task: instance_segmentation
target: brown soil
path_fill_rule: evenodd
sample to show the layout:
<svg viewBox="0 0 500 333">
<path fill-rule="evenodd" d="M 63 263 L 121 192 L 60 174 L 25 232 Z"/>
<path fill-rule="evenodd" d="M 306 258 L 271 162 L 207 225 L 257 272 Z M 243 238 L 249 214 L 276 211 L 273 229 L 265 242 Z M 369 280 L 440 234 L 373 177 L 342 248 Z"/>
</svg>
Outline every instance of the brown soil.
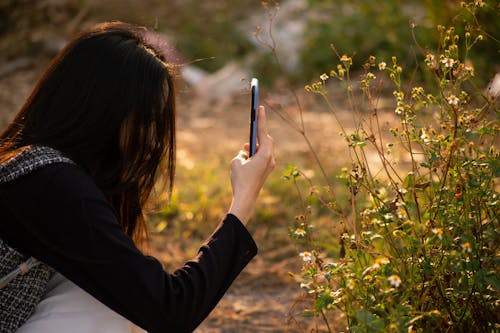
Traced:
<svg viewBox="0 0 500 333">
<path fill-rule="evenodd" d="M 257 332 L 309 332 L 316 327 L 312 321 L 301 316 L 301 310 L 310 305 L 300 288 L 298 278 L 289 276 L 288 272 L 300 272 L 300 262 L 295 248 L 291 243 L 274 248 L 272 244 L 262 244 L 265 248 L 244 270 L 212 313 L 195 332 L 202 333 Z M 244 91 L 240 94 L 210 101 L 198 96 L 187 88 L 179 95 L 178 124 L 178 138 L 179 164 L 202 163 L 216 156 L 225 156 L 228 168 L 230 160 L 248 139 L 249 105 L 249 91 Z M 275 150 L 277 161 L 276 172 L 281 173 L 287 165 L 294 162 L 294 158 L 307 161 L 310 157 L 309 149 L 299 134 L 294 131 L 268 107 L 269 130 L 275 141 Z M 333 132 L 338 133 L 338 128 L 331 119 L 331 115 L 322 112 L 304 116 L 304 120 L 313 143 L 318 143 Z M 285 105 L 286 112 L 297 122 L 298 111 L 293 104 Z M 263 92 L 261 97 L 264 104 L 276 104 L 270 93 Z M 281 234 L 287 234 L 287 221 L 282 221 Z M 257 235 L 258 241 L 270 242 Z M 320 331 L 325 332 L 325 327 L 320 327 Z"/>
</svg>

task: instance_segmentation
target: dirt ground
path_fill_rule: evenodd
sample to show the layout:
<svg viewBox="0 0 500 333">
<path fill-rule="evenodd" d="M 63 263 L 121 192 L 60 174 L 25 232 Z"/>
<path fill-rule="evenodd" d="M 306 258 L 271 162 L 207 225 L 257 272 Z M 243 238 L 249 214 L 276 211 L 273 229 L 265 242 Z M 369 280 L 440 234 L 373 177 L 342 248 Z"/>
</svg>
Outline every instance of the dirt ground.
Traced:
<svg viewBox="0 0 500 333">
<path fill-rule="evenodd" d="M 301 317 L 301 310 L 310 305 L 300 288 L 298 278 L 291 277 L 288 272 L 300 272 L 300 264 L 295 247 L 291 243 L 287 245 L 274 248 L 266 244 L 266 251 L 261 252 L 244 270 L 212 313 L 195 332 L 200 333 L 265 332 L 311 332 L 316 328 L 312 320 Z M 178 164 L 202 163 L 214 156 L 227 156 L 227 166 L 244 142 L 248 141 L 249 104 L 250 96 L 244 83 L 241 93 L 216 100 L 208 101 L 202 96 L 198 96 L 187 87 L 181 90 L 178 100 L 178 149 L 179 153 Z M 299 123 L 299 111 L 290 93 L 278 87 L 278 91 L 261 91 L 261 103 L 267 106 L 269 131 L 275 142 L 275 151 L 277 163 L 275 172 L 280 173 L 298 160 L 306 161 L 311 159 L 309 149 L 300 134 L 287 125 L 277 113 L 277 109 L 282 108 L 281 113 Z M 346 157 L 342 145 L 335 144 L 335 140 L 340 140 L 339 133 L 340 129 L 330 113 L 318 109 L 318 100 L 297 90 L 307 111 L 302 115 L 309 139 L 323 155 L 329 156 L 341 163 Z M 352 118 L 349 113 L 343 111 L 338 115 L 348 124 Z M 333 332 L 339 332 L 343 330 L 340 325 L 333 328 Z M 287 224 L 283 221 L 282 232 L 287 233 Z M 319 326 L 319 332 L 326 332 L 326 327 Z M 332 140 L 332 144 L 325 144 L 325 140 Z"/>
</svg>

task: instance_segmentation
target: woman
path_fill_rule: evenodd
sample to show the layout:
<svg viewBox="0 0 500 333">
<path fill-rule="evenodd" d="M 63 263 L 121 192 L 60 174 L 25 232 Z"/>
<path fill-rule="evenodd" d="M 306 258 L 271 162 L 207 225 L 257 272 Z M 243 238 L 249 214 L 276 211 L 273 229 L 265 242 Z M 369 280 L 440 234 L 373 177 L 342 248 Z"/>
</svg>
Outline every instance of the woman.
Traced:
<svg viewBox="0 0 500 333">
<path fill-rule="evenodd" d="M 53 270 L 42 297 L 30 318 L 20 327 L 19 332 L 82 332 L 132 332 L 139 327 L 149 332 L 189 332 L 195 329 L 214 307 L 236 277 L 258 251 L 245 226 L 252 214 L 258 193 L 274 164 L 272 138 L 267 134 L 265 110 L 260 106 L 258 127 L 259 151 L 248 159 L 247 144 L 231 162 L 232 202 L 227 215 L 200 249 L 198 256 L 173 273 L 165 272 L 158 260 L 144 255 L 138 248 L 146 233 L 143 210 L 157 177 L 168 180 L 167 187 L 172 188 L 175 165 L 175 97 L 171 69 L 159 51 L 145 41 L 145 30 L 125 23 L 114 22 L 98 25 L 82 33 L 70 42 L 53 60 L 19 113 L 0 137 L 0 237 L 8 249 L 26 256 L 32 256 Z"/>
</svg>

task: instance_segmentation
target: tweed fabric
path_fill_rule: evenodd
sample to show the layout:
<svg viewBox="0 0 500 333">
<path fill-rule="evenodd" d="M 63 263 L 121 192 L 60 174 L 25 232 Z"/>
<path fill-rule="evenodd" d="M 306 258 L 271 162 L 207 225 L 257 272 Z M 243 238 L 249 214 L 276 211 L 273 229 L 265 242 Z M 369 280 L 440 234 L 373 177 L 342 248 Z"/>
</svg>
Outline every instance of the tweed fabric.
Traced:
<svg viewBox="0 0 500 333">
<path fill-rule="evenodd" d="M 61 162 L 75 164 L 72 160 L 62 155 L 62 153 L 52 148 L 44 146 L 33 145 L 31 146 L 0 166 L 0 184 L 8 182 L 27 174 L 49 164 Z"/>
<path fill-rule="evenodd" d="M 41 263 L 23 275 L 19 275 L 7 284 L 4 288 L 0 289 L 0 333 L 8 333 L 15 332 L 29 317 L 42 297 L 45 293 L 50 276 L 53 271 L 48 265 Z M 69 158 L 65 157 L 58 151 L 49 147 L 41 146 L 31 146 L 0 166 L 0 184 L 9 182 L 36 170 L 44 166 L 54 163 L 70 163 L 75 164 Z M 20 253 L 0 239 L 0 276 L 3 277 L 15 269 L 20 264 L 28 259 L 28 257 Z"/>
<path fill-rule="evenodd" d="M 15 332 L 29 317 L 45 292 L 47 284 L 51 274 L 51 268 L 43 263 L 34 267 L 25 275 L 19 275 L 0 290 L 0 333 L 6 333 Z M 16 268 L 20 263 L 25 261 L 28 258 L 9 246 L 0 239 L 0 276 L 4 276 Z"/>
</svg>

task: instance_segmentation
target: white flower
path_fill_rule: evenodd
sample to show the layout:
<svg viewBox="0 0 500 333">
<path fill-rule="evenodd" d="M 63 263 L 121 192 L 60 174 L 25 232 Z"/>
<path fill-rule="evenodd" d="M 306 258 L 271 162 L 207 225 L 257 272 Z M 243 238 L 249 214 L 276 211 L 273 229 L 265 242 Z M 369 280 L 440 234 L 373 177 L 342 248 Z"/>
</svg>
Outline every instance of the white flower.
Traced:
<svg viewBox="0 0 500 333">
<path fill-rule="evenodd" d="M 309 283 L 300 283 L 300 288 L 303 289 L 310 289 L 311 287 L 312 282 L 307 282 Z"/>
<path fill-rule="evenodd" d="M 377 79 L 376 78 L 376 76 L 372 73 L 370 72 L 366 74 L 366 78 L 369 80 Z"/>
<path fill-rule="evenodd" d="M 306 235 L 306 231 L 305 230 L 301 228 L 297 228 L 294 232 L 294 235 L 299 236 L 301 237 Z"/>
<path fill-rule="evenodd" d="M 341 296 L 342 296 L 342 288 L 339 288 L 339 289 L 335 291 L 331 291 L 330 294 L 331 297 L 333 298 L 337 298 Z"/>
<path fill-rule="evenodd" d="M 431 140 L 429 135 L 428 135 L 424 129 L 422 129 L 422 133 L 420 137 L 424 142 L 425 143 L 429 143 L 433 140 Z"/>
<path fill-rule="evenodd" d="M 349 240 L 350 238 L 349 234 L 347 233 L 342 233 L 341 238 L 341 239 L 345 240 Z"/>
<path fill-rule="evenodd" d="M 394 91 L 393 94 L 395 97 L 397 101 L 403 101 L 405 95 L 404 92 L 398 91 Z"/>
<path fill-rule="evenodd" d="M 399 276 L 397 275 L 392 275 L 388 277 L 388 279 L 389 283 L 394 287 L 399 287 L 402 282 Z"/>
<path fill-rule="evenodd" d="M 444 57 L 440 60 L 442 61 L 440 62 L 444 64 L 446 68 L 449 68 L 453 67 L 455 60 L 451 58 Z"/>
<path fill-rule="evenodd" d="M 409 192 L 404 188 L 400 188 L 399 187 L 398 192 L 403 195 Z M 402 203 L 403 205 L 405 204 L 403 203 Z"/>
<path fill-rule="evenodd" d="M 481 8 L 484 7 L 485 4 L 483 0 L 476 0 L 475 2 L 474 0 L 474 5 L 475 5 Z"/>
<path fill-rule="evenodd" d="M 468 242 L 464 242 L 466 243 L 461 244 L 462 249 L 465 251 L 470 253 L 472 251 L 471 244 Z"/>
<path fill-rule="evenodd" d="M 375 259 L 375 263 L 382 264 L 389 264 L 390 262 L 390 260 L 388 258 L 384 257 L 380 257 Z"/>
<path fill-rule="evenodd" d="M 452 94 L 453 95 L 451 95 L 447 98 L 448 104 L 456 106 L 457 104 L 458 106 L 459 98 L 456 97 L 456 96 Z"/>
<path fill-rule="evenodd" d="M 465 70 L 470 74 L 468 75 L 474 76 L 474 67 L 466 65 L 465 68 Z"/>
<path fill-rule="evenodd" d="M 378 64 L 379 71 L 380 70 L 385 70 L 386 66 L 386 63 L 384 62 L 382 62 Z"/>
<path fill-rule="evenodd" d="M 438 236 L 439 239 L 442 239 L 443 232 L 442 228 L 432 228 L 431 231 Z"/>
<path fill-rule="evenodd" d="M 359 214 L 363 217 L 369 216 L 371 212 L 371 211 L 370 209 L 366 209 Z"/>
<path fill-rule="evenodd" d="M 436 65 L 435 56 L 432 54 L 426 54 L 425 58 L 425 62 L 428 67 L 435 68 L 437 64 Z"/>
<path fill-rule="evenodd" d="M 299 252 L 299 256 L 303 258 L 301 259 L 305 262 L 311 262 L 313 260 L 313 256 L 311 252 L 307 251 L 305 251 L 300 253 Z"/>
<path fill-rule="evenodd" d="M 344 55 L 346 54 L 342 55 L 340 61 L 342 62 L 346 62 L 351 63 L 352 61 L 352 59 L 346 55 Z"/>
<path fill-rule="evenodd" d="M 325 73 L 323 73 L 320 77 L 321 80 L 324 81 L 328 79 L 330 77 Z"/>
<path fill-rule="evenodd" d="M 388 213 L 383 216 L 385 220 L 392 220 L 394 219 L 394 215 L 392 213 Z"/>
</svg>

